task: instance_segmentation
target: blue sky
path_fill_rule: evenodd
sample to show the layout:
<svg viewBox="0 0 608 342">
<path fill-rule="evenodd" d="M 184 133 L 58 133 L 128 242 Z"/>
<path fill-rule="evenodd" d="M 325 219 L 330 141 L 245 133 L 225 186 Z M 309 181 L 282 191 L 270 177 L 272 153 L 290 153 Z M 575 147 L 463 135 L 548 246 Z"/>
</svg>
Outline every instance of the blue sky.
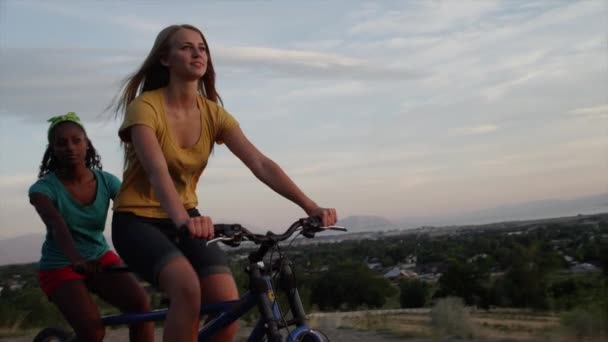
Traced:
<svg viewBox="0 0 608 342">
<path fill-rule="evenodd" d="M 462 212 L 549 198 L 571 198 L 607 192 L 608 153 L 608 4 L 603 1 L 360 1 L 281 2 L 277 1 L 177 2 L 110 1 L 106 2 L 14 1 L 0 0 L 0 218 L 3 223 L 0 238 L 41 231 L 42 225 L 27 200 L 27 188 L 34 180 L 45 146 L 46 118 L 73 110 L 81 115 L 108 171 L 121 175 L 121 154 L 116 133 L 118 122 L 105 109 L 118 92 L 118 84 L 144 60 L 158 31 L 169 24 L 190 23 L 204 30 L 217 71 L 217 85 L 227 110 L 236 117 L 251 140 L 290 174 L 306 193 L 322 205 L 337 207 L 341 217 L 357 214 L 381 215 L 391 219 Z M 217 220 L 239 221 L 261 227 L 284 226 L 303 214 L 296 206 L 279 197 L 255 179 L 223 146 L 215 153 L 199 184 L 200 209 Z"/>
</svg>

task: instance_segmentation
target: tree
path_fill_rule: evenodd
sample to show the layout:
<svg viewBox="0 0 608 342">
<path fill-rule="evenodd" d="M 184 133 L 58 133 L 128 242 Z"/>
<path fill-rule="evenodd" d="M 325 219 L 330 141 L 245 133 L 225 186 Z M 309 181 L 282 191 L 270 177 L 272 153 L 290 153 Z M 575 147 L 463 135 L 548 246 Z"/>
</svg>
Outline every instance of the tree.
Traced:
<svg viewBox="0 0 608 342">
<path fill-rule="evenodd" d="M 480 270 L 471 263 L 462 262 L 457 260 L 450 260 L 447 271 L 440 277 L 439 282 L 440 287 L 435 297 L 446 297 L 450 296 L 462 298 L 467 305 L 479 305 L 485 307 L 488 305 L 488 290 L 482 285 L 488 280 L 488 273 Z"/>
<path fill-rule="evenodd" d="M 426 283 L 422 281 L 418 280 L 404 280 L 400 282 L 400 306 L 403 308 L 417 308 L 424 307 L 426 304 L 428 295 L 430 291 L 430 286 Z"/>
<path fill-rule="evenodd" d="M 311 301 L 323 310 L 330 309 L 355 309 L 362 306 L 373 308 L 377 308 L 381 307 L 385 304 L 386 298 L 395 294 L 396 290 L 388 281 L 383 278 L 377 276 L 362 263 L 358 263 L 346 262 L 330 266 L 329 271 L 324 273 L 314 280 L 312 280 L 311 291 Z"/>
</svg>

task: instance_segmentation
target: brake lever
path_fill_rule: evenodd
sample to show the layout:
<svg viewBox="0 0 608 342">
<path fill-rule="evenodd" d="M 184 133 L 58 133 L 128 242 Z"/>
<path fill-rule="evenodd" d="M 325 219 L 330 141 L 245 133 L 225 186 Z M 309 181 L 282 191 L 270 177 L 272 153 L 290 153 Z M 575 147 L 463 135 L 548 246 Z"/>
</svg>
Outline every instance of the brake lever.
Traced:
<svg viewBox="0 0 608 342">
<path fill-rule="evenodd" d="M 222 236 L 220 237 L 214 238 L 205 242 L 205 245 L 208 246 L 213 243 L 219 242 L 234 241 L 234 238 L 236 237 L 228 237 Z"/>
<path fill-rule="evenodd" d="M 322 231 L 327 230 L 333 230 L 346 232 L 348 230 L 344 227 L 338 226 L 309 226 L 309 228 L 303 230 L 302 235 L 308 238 L 314 238 L 315 234 Z"/>
</svg>

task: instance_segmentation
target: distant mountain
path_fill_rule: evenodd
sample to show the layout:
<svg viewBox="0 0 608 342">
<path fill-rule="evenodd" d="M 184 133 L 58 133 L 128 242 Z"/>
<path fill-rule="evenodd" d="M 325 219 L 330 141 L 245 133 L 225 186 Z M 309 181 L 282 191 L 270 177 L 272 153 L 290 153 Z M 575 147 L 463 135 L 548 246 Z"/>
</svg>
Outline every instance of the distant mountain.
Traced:
<svg viewBox="0 0 608 342">
<path fill-rule="evenodd" d="M 429 225 L 440 226 L 445 225 L 478 224 L 492 223 L 506 221 L 540 219 L 544 218 L 574 216 L 580 214 L 593 214 L 597 213 L 608 212 L 608 193 L 598 195 L 588 196 L 571 199 L 552 199 L 532 201 L 518 204 L 501 206 L 463 213 L 422 217 L 408 217 L 397 220 L 398 223 L 409 227 L 417 227 L 425 225 Z"/>
<path fill-rule="evenodd" d="M 45 237 L 44 234 L 38 233 L 34 233 L 11 238 L 0 240 L 0 265 L 29 263 L 38 261 L 40 257 L 40 250 Z"/>
<path fill-rule="evenodd" d="M 394 223 L 383 217 L 378 216 L 364 215 L 359 216 L 349 216 L 345 218 L 338 221 L 337 225 L 346 227 L 349 233 L 369 231 L 376 231 L 392 229 Z"/>
<path fill-rule="evenodd" d="M 33 233 L 6 239 L 0 240 L 0 265 L 17 264 L 36 262 L 39 260 L 41 248 L 45 237 L 44 233 Z M 106 235 L 106 239 L 112 249 L 113 247 L 112 242 L 110 237 Z"/>
<path fill-rule="evenodd" d="M 388 231 L 428 226 L 473 225 L 508 221 L 527 220 L 573 216 L 580 214 L 591 214 L 608 212 L 608 193 L 597 195 L 565 200 L 543 200 L 507 206 L 503 206 L 465 213 L 420 217 L 408 217 L 392 221 L 384 217 L 367 215 L 350 216 L 339 220 L 338 224 L 347 228 L 349 233 Z M 21 236 L 0 240 L 0 265 L 35 262 L 39 259 L 41 246 L 44 239 L 44 234 L 30 234 Z M 111 244 L 111 239 L 106 236 L 107 241 Z M 223 222 L 233 222 L 227 220 Z"/>
</svg>

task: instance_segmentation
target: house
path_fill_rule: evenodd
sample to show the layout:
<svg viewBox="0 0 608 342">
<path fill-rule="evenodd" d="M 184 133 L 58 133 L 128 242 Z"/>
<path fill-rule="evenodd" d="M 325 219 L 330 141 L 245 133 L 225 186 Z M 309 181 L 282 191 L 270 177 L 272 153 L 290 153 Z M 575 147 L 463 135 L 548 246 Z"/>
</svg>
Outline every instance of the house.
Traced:
<svg viewBox="0 0 608 342">
<path fill-rule="evenodd" d="M 482 254 L 478 254 L 472 257 L 467 260 L 468 263 L 472 263 L 475 262 L 480 259 L 485 259 L 489 256 L 485 253 L 480 253 Z"/>
<path fill-rule="evenodd" d="M 382 263 L 378 262 L 369 262 L 371 263 L 366 263 L 367 267 L 371 270 L 377 271 L 375 270 L 381 270 L 383 266 Z"/>
<path fill-rule="evenodd" d="M 601 269 L 591 264 L 587 263 L 579 263 L 581 264 L 576 264 L 570 267 L 570 271 L 573 273 L 590 273 L 601 272 Z"/>
<path fill-rule="evenodd" d="M 399 267 L 400 266 L 395 266 L 390 270 L 383 275 L 384 278 L 390 280 L 398 280 L 406 278 L 409 279 L 414 279 L 418 278 L 418 274 L 412 271 L 404 270 Z"/>
</svg>

